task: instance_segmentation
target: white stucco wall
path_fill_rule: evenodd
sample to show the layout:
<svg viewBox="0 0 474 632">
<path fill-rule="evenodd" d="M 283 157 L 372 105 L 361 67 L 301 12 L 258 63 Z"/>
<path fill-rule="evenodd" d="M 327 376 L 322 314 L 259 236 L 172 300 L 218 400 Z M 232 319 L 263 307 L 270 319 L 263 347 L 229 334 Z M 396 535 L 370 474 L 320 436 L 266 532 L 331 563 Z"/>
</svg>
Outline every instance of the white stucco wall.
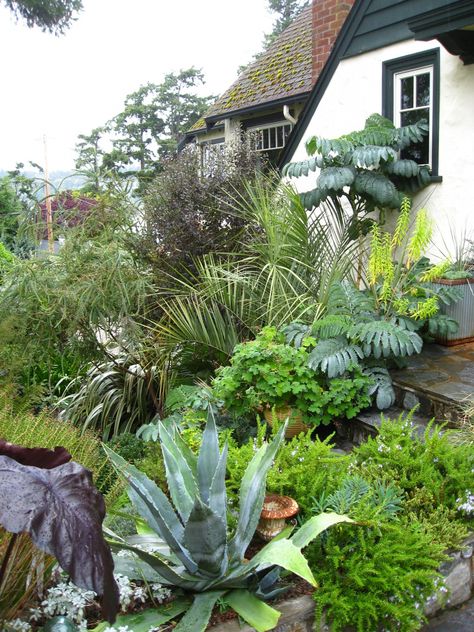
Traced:
<svg viewBox="0 0 474 632">
<path fill-rule="evenodd" d="M 333 138 L 363 127 L 366 118 L 373 112 L 382 113 L 382 62 L 425 50 L 440 48 L 440 119 L 439 142 L 439 172 L 444 182 L 431 185 L 418 194 L 415 200 L 415 208 L 426 207 L 435 221 L 437 227 L 433 241 L 439 245 L 444 240 L 450 243 L 450 232 L 474 231 L 474 64 L 465 67 L 459 58 L 448 53 L 436 40 L 426 42 L 407 41 L 341 61 L 292 160 L 302 160 L 306 159 L 305 142 L 310 136 L 316 135 Z M 311 189 L 311 179 L 303 178 L 293 181 L 300 191 Z M 434 244 L 430 254 L 436 259 L 437 249 Z"/>
</svg>

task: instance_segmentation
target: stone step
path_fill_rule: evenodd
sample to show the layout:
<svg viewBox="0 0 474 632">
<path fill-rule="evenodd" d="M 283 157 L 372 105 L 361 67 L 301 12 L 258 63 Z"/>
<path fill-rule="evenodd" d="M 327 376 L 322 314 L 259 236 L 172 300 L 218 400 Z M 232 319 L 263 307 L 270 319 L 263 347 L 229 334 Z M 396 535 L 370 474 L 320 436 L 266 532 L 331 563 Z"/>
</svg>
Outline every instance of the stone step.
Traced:
<svg viewBox="0 0 474 632">
<path fill-rule="evenodd" d="M 352 420 L 337 423 L 337 429 L 338 435 L 347 441 L 351 442 L 356 445 L 360 445 L 370 437 L 375 437 L 378 433 L 380 427 L 382 415 L 386 419 L 397 419 L 401 416 L 406 419 L 410 412 L 400 407 L 394 406 L 381 412 L 374 407 L 361 412 Z M 430 421 L 429 417 L 415 413 L 410 417 L 414 425 L 414 430 L 421 435 L 423 435 Z"/>
</svg>

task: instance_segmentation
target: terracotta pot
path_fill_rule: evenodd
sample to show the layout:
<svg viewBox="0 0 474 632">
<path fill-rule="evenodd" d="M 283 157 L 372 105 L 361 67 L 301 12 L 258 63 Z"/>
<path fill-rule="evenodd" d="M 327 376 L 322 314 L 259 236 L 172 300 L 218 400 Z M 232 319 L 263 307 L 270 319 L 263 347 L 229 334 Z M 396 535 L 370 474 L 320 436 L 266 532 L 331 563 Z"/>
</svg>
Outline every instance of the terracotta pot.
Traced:
<svg viewBox="0 0 474 632">
<path fill-rule="evenodd" d="M 287 407 L 273 408 L 274 409 L 266 408 L 264 411 L 264 418 L 271 427 L 275 418 L 282 423 L 289 417 L 289 422 L 285 434 L 285 438 L 291 438 L 303 432 L 307 432 L 309 430 L 308 426 L 303 423 L 301 412 L 290 407 L 286 406 Z"/>
<path fill-rule="evenodd" d="M 299 509 L 298 504 L 290 497 L 272 494 L 266 496 L 264 502 L 259 523 L 256 530 L 259 536 L 267 542 L 283 531 L 286 525 L 286 519 L 295 516 Z"/>
</svg>

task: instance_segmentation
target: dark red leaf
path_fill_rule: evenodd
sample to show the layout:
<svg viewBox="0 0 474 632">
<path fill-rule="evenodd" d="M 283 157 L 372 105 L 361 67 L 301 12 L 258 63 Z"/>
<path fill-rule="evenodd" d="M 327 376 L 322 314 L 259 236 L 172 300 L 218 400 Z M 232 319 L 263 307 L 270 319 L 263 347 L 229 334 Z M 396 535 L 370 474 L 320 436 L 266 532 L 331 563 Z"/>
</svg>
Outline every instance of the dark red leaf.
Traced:
<svg viewBox="0 0 474 632">
<path fill-rule="evenodd" d="M 7 456 L 24 465 L 47 469 L 51 469 L 63 464 L 69 462 L 72 458 L 68 451 L 63 447 L 56 446 L 53 450 L 42 448 L 29 448 L 9 443 L 4 440 L 0 439 L 0 456 Z"/>
<path fill-rule="evenodd" d="M 50 469 L 42 469 L 25 465 L 7 456 L 0 456 L 0 524 L 11 533 L 27 532 L 36 546 L 47 553 L 56 557 L 59 564 L 69 575 L 72 581 L 81 588 L 92 590 L 102 597 L 103 617 L 113 623 L 119 608 L 118 591 L 113 575 L 113 561 L 111 553 L 102 533 L 102 522 L 105 516 L 105 504 L 103 498 L 93 485 L 91 473 L 80 465 L 72 461 Z"/>
</svg>

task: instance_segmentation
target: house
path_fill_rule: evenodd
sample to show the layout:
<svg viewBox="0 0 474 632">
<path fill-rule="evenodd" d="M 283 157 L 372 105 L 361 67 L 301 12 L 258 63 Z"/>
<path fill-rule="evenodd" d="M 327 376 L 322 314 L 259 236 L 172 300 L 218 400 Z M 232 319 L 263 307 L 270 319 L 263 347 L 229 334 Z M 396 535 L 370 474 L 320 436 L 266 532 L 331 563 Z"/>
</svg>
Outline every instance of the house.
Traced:
<svg viewBox="0 0 474 632">
<path fill-rule="evenodd" d="M 252 132 L 256 150 L 265 152 L 272 162 L 277 162 L 295 127 L 313 86 L 352 4 L 343 0 L 318 0 L 318 13 L 309 5 L 257 60 L 241 73 L 235 82 L 216 101 L 202 119 L 196 122 L 188 132 L 180 145 L 181 149 L 188 143 L 194 142 L 201 146 L 204 152 L 209 145 L 221 145 L 245 131 Z M 322 15 L 326 20 L 320 21 Z"/>
<path fill-rule="evenodd" d="M 474 173 L 474 0 L 355 0 L 324 65 L 317 73 L 317 79 L 296 126 L 279 160 L 280 167 L 290 161 L 304 160 L 306 156 L 305 141 L 313 135 L 335 138 L 364 126 L 365 119 L 373 112 L 381 113 L 399 126 L 424 118 L 429 121 L 429 135 L 423 145 L 417 148 L 417 162 L 430 165 L 431 184 L 415 197 L 415 206 L 426 207 L 438 226 L 437 242 L 450 241 L 450 232 L 461 233 L 474 224 L 471 184 Z M 318 15 L 320 2 L 314 1 L 313 12 Z M 313 15 L 313 27 L 318 27 L 317 18 Z"/>
</svg>

